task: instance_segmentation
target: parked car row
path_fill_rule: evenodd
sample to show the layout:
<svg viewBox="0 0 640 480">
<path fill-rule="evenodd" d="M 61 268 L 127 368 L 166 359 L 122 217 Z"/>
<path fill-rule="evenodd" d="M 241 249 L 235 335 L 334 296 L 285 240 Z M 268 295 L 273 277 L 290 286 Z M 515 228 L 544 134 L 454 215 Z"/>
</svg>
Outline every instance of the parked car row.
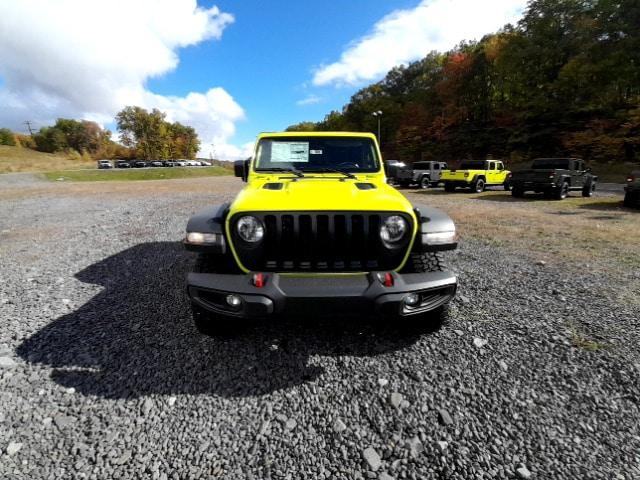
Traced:
<svg viewBox="0 0 640 480">
<path fill-rule="evenodd" d="M 109 160 L 98 160 L 97 164 L 99 169 L 126 168 L 136 168 L 159 167 L 175 167 L 198 166 L 210 166 L 213 165 L 209 162 L 201 160 L 152 160 L 148 161 L 138 160 L 117 160 L 113 162 Z"/>
<path fill-rule="evenodd" d="M 453 192 L 460 187 L 480 194 L 488 187 L 498 186 L 508 191 L 515 197 L 522 197 L 528 192 L 542 193 L 548 198 L 565 199 L 571 191 L 580 191 L 583 197 L 591 197 L 596 190 L 598 179 L 580 158 L 540 158 L 534 160 L 528 169 L 511 172 L 507 170 L 503 162 L 498 160 L 470 160 L 462 161 L 458 169 L 448 169 L 446 163 L 433 161 L 417 162 L 410 168 L 404 163 L 392 160 L 385 162 L 389 182 L 404 188 L 415 185 L 426 188 L 442 185 L 447 192 Z M 636 203 L 640 202 L 640 187 L 638 179 L 640 172 L 630 176 L 626 204 Z"/>
</svg>

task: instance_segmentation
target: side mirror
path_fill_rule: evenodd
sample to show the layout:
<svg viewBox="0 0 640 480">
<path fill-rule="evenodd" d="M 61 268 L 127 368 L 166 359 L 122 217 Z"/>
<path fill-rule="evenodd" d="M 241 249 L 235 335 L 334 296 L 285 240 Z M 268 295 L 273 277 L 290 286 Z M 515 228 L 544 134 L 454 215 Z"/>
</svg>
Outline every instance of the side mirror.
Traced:
<svg viewBox="0 0 640 480">
<path fill-rule="evenodd" d="M 234 162 L 234 173 L 236 177 L 241 178 L 245 183 L 248 178 L 249 162 L 251 160 L 239 160 Z"/>
</svg>

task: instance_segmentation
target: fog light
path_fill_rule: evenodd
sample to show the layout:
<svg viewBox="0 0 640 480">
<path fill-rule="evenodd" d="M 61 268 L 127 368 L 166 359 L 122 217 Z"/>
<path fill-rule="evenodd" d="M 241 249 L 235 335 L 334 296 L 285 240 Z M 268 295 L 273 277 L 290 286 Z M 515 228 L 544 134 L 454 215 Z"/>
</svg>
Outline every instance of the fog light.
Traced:
<svg viewBox="0 0 640 480">
<path fill-rule="evenodd" d="M 226 300 L 227 304 L 234 309 L 238 309 L 241 307 L 242 303 L 242 298 L 237 295 L 227 295 Z"/>
<path fill-rule="evenodd" d="M 414 307 L 418 305 L 420 301 L 420 295 L 415 293 L 412 293 L 407 295 L 404 299 L 405 306 L 406 305 L 410 307 Z"/>
</svg>

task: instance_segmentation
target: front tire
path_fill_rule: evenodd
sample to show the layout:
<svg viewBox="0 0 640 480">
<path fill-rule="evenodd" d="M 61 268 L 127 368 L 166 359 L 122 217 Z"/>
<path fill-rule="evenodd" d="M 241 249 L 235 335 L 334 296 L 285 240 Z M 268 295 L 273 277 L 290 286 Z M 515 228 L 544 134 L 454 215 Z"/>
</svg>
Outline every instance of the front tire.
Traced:
<svg viewBox="0 0 640 480">
<path fill-rule="evenodd" d="M 596 189 L 596 185 L 594 182 L 590 182 L 590 183 L 584 186 L 582 192 L 582 196 L 586 198 L 589 198 L 593 196 Z"/>
<path fill-rule="evenodd" d="M 430 178 L 425 176 L 420 179 L 420 188 L 422 189 L 426 189 L 430 188 L 431 185 Z"/>
<path fill-rule="evenodd" d="M 522 188 L 514 187 L 511 191 L 512 197 L 519 198 L 523 198 L 525 193 L 525 192 Z"/>
<path fill-rule="evenodd" d="M 421 333 L 425 333 L 434 332 L 440 329 L 446 322 L 448 318 L 448 305 L 444 305 L 434 310 L 423 313 L 410 316 L 401 316 L 398 320 L 411 331 Z M 427 252 L 425 253 L 411 253 L 410 257 L 400 273 L 414 273 L 437 272 L 446 270 L 441 252 Z"/>
<path fill-rule="evenodd" d="M 569 191 L 569 183 L 567 182 L 563 182 L 561 186 L 557 188 L 553 197 L 557 200 L 563 200 L 567 198 Z"/>
<path fill-rule="evenodd" d="M 512 188 L 512 183 L 508 180 L 507 180 L 503 183 L 503 187 L 505 191 L 512 191 L 513 187 Z"/>
<path fill-rule="evenodd" d="M 198 332 L 204 335 L 214 337 L 221 337 L 230 336 L 237 332 L 233 325 L 230 323 L 233 319 L 216 314 L 207 310 L 192 302 L 191 306 L 193 319 L 195 325 Z"/>
<path fill-rule="evenodd" d="M 480 178 L 475 181 L 472 187 L 472 190 L 476 193 L 480 193 L 484 192 L 485 188 L 485 184 L 486 185 L 484 180 Z"/>
<path fill-rule="evenodd" d="M 193 320 L 197 330 L 202 334 L 209 336 L 230 336 L 237 332 L 237 326 L 229 322 L 234 322 L 233 318 L 221 315 L 207 310 L 192 302 L 191 307 Z M 194 268 L 194 272 L 199 273 L 210 273 L 237 274 L 241 273 L 239 269 L 231 259 L 223 255 L 214 255 L 201 253 L 197 256 Z"/>
<path fill-rule="evenodd" d="M 630 192 L 626 192 L 623 203 L 624 207 L 628 208 L 632 208 L 637 206 L 640 202 L 640 194 L 634 194 Z"/>
</svg>

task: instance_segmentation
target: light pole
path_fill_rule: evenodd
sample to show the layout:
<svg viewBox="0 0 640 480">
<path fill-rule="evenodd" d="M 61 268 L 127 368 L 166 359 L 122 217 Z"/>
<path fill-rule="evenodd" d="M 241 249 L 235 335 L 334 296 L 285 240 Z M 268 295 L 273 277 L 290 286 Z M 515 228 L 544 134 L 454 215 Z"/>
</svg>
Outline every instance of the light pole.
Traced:
<svg viewBox="0 0 640 480">
<path fill-rule="evenodd" d="M 381 131 L 381 117 L 383 113 L 381 110 L 379 110 L 374 112 L 373 111 L 372 115 L 377 118 L 377 139 L 379 144 L 381 144 L 381 137 L 380 139 Z"/>
</svg>

